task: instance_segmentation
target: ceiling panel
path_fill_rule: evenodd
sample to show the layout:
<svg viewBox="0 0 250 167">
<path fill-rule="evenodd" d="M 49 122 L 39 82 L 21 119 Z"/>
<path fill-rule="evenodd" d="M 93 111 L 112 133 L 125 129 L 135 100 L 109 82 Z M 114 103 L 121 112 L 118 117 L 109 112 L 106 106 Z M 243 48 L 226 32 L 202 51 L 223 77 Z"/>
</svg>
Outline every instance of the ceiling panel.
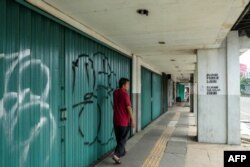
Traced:
<svg viewBox="0 0 250 167">
<path fill-rule="evenodd" d="M 194 71 L 196 59 L 196 50 L 204 48 L 215 48 L 219 47 L 221 43 L 245 7 L 249 0 L 162 0 L 135 0 L 131 1 L 125 0 L 52 0 L 43 0 L 48 4 L 59 10 L 73 19 L 101 34 L 119 45 L 129 49 L 134 54 L 141 56 L 147 63 L 151 64 L 156 68 L 167 73 L 181 73 L 185 72 L 189 73 Z M 139 8 L 144 8 L 149 10 L 149 16 L 142 16 L 136 13 Z M 158 41 L 165 41 L 164 45 L 158 44 Z M 180 66 L 177 71 L 175 66 Z M 174 59 L 177 61 L 170 61 Z"/>
</svg>

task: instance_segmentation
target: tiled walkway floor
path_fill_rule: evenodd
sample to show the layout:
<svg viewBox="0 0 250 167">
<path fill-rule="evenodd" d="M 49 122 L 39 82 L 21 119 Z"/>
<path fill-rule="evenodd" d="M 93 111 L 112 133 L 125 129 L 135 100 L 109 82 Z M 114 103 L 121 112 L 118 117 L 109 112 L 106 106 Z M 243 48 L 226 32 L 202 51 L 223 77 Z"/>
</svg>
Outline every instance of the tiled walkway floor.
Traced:
<svg viewBox="0 0 250 167">
<path fill-rule="evenodd" d="M 196 142 L 196 131 L 195 118 L 193 114 L 189 112 L 189 107 L 173 107 L 166 113 L 152 123 L 142 131 L 129 140 L 127 146 L 127 155 L 122 159 L 122 163 L 119 167 L 179 167 L 219 167 L 223 166 L 223 150 L 250 150 L 250 145 L 233 146 L 227 145 L 222 145 L 208 144 L 200 143 Z M 96 166 L 101 167 L 108 167 L 117 166 L 113 162 L 109 156 Z"/>
</svg>

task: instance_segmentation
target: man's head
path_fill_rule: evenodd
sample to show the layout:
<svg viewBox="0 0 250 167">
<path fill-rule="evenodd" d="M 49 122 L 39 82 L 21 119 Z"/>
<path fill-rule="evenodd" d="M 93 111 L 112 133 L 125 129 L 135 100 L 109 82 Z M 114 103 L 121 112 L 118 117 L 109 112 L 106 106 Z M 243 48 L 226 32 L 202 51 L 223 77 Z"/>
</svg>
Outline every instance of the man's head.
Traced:
<svg viewBox="0 0 250 167">
<path fill-rule="evenodd" d="M 129 89 L 130 84 L 129 83 L 129 79 L 125 78 L 120 78 L 119 83 L 119 88 L 122 88 L 128 91 Z"/>
</svg>

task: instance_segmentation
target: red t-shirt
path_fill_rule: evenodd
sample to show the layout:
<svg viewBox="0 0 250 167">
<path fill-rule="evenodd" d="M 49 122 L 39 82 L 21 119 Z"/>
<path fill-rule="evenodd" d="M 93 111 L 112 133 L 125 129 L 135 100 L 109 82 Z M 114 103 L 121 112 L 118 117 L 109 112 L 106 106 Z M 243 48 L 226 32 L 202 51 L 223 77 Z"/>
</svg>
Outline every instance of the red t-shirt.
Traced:
<svg viewBox="0 0 250 167">
<path fill-rule="evenodd" d="M 131 106 L 131 103 L 130 98 L 126 90 L 122 89 L 118 89 L 113 92 L 114 109 L 114 115 L 113 120 L 115 125 L 122 126 L 127 126 L 129 125 L 130 117 L 129 113 L 127 109 L 128 106 Z"/>
</svg>

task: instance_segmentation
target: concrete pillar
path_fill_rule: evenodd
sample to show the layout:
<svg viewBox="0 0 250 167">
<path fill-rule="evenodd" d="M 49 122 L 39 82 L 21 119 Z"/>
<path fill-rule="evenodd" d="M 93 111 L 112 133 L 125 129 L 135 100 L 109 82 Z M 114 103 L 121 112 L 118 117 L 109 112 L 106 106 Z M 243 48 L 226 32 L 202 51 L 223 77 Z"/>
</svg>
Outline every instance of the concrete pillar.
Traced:
<svg viewBox="0 0 250 167">
<path fill-rule="evenodd" d="M 227 94 L 228 92 L 227 101 L 227 114 L 228 118 L 227 123 L 228 132 L 227 143 L 230 144 L 240 144 L 240 70 L 239 59 L 240 53 L 238 32 L 237 31 L 233 31 L 228 34 L 227 39 Z"/>
<path fill-rule="evenodd" d="M 193 74 L 191 74 L 190 77 L 190 82 L 189 97 L 190 111 L 190 112 L 194 112 L 193 105 L 193 100 L 194 96 L 193 93 L 194 79 Z"/>
<path fill-rule="evenodd" d="M 168 106 L 171 107 L 173 106 L 173 81 L 170 79 L 168 79 Z"/>
<path fill-rule="evenodd" d="M 197 84 L 198 80 L 198 76 L 197 63 L 195 66 L 194 78 L 193 91 L 193 106 L 194 114 L 196 118 L 195 121 L 196 119 L 196 126 L 198 123 L 198 112 L 197 114 L 198 110 L 198 95 L 197 97 L 198 92 L 198 88 Z M 198 128 L 199 128 L 197 125 L 197 134 L 198 132 Z"/>
<path fill-rule="evenodd" d="M 173 81 L 173 102 L 175 105 L 176 101 L 176 82 Z"/>
<path fill-rule="evenodd" d="M 198 50 L 197 56 L 198 74 L 198 142 L 219 143 L 226 143 L 227 129 L 227 124 L 226 119 L 227 115 L 226 112 L 227 108 L 226 85 L 226 47 L 224 42 L 222 47 L 218 49 L 208 49 Z M 216 83 L 207 83 L 207 75 L 218 75 L 219 80 L 216 80 Z M 218 94 L 211 95 L 212 91 L 208 91 L 208 85 L 210 90 L 212 86 L 218 86 L 219 91 L 215 92 Z"/>
<path fill-rule="evenodd" d="M 135 55 L 133 55 L 132 62 L 132 99 L 134 115 L 136 120 L 136 127 L 134 130 L 134 134 L 136 130 L 137 132 L 141 131 L 141 58 Z"/>
<path fill-rule="evenodd" d="M 191 83 L 185 83 L 186 87 L 188 87 L 189 91 L 189 97 L 185 97 L 188 98 L 189 98 L 189 100 L 187 104 L 190 108 L 191 107 L 191 103 L 190 99 L 191 99 L 190 93 L 191 87 Z M 185 96 L 186 96 L 186 95 L 185 94 Z"/>
<path fill-rule="evenodd" d="M 162 73 L 162 78 L 161 76 L 162 80 L 162 102 L 161 106 L 162 104 L 162 108 L 161 112 L 163 113 L 167 111 L 168 111 L 168 99 L 169 101 L 168 97 L 169 99 L 168 94 L 168 79 L 171 78 L 171 75 L 168 75 L 164 73 Z"/>
<path fill-rule="evenodd" d="M 235 32 L 231 32 L 223 43 L 220 48 L 216 49 L 204 49 L 198 50 L 197 54 L 198 86 L 198 142 L 218 143 L 240 144 L 240 127 L 239 129 L 240 123 L 239 116 L 240 112 L 239 103 L 239 60 L 238 37 Z"/>
</svg>

